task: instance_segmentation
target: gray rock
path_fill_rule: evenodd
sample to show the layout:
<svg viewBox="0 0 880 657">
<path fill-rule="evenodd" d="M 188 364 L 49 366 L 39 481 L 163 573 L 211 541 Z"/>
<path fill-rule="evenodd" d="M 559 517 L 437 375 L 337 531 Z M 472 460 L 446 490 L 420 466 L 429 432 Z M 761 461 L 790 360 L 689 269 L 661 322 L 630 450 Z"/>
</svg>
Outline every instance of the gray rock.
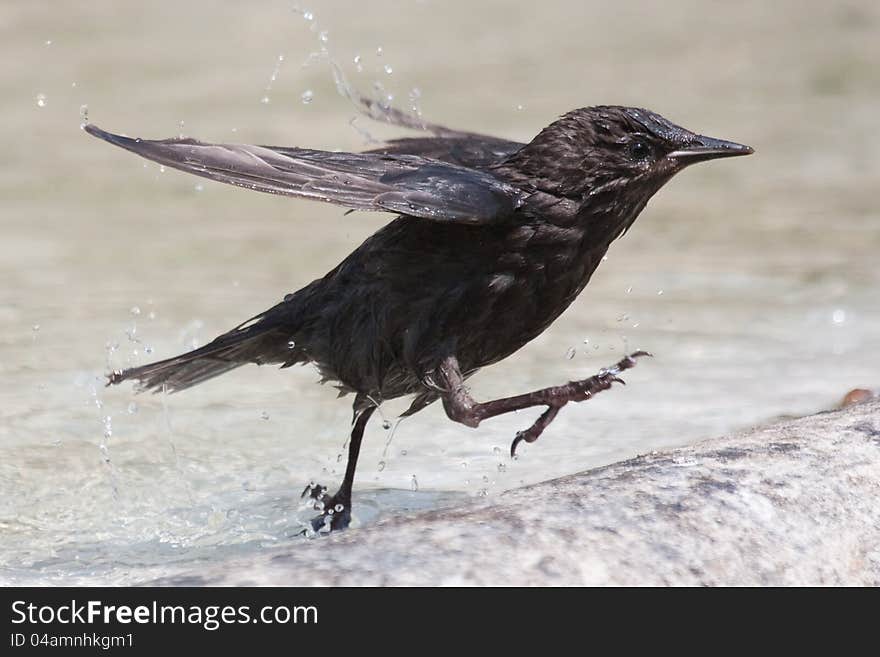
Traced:
<svg viewBox="0 0 880 657">
<path fill-rule="evenodd" d="M 166 580 L 162 584 L 281 585 L 879 585 L 880 576 L 880 400 L 661 453 L 642 456 L 602 468 L 511 491 L 489 501 L 394 518 L 364 528 L 268 551 L 254 559 L 226 563 L 186 577 Z"/>
</svg>

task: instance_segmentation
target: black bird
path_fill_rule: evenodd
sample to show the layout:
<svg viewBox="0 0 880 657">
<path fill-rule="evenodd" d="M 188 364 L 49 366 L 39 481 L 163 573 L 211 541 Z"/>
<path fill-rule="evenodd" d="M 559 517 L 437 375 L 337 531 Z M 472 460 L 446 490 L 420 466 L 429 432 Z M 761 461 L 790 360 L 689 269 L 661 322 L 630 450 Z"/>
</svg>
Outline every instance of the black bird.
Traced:
<svg viewBox="0 0 880 657">
<path fill-rule="evenodd" d="M 167 360 L 111 373 L 108 385 L 136 379 L 142 389 L 175 393 L 248 363 L 281 365 L 314 363 L 325 381 L 335 381 L 341 392 L 355 394 L 348 461 L 342 485 L 332 498 L 321 485 L 309 489 L 324 512 L 311 523 L 316 530 L 343 528 L 350 522 L 353 479 L 365 424 L 382 401 L 414 394 L 407 416 L 440 398 L 449 419 L 476 428 L 482 420 L 519 409 L 543 405 L 547 409 L 532 426 L 518 433 L 511 446 L 536 440 L 567 402 L 584 400 L 609 387 L 646 352 L 636 352 L 590 378 L 481 404 L 472 398 L 464 382 L 479 369 L 507 357 L 545 330 L 584 288 L 612 241 L 627 231 L 653 194 L 675 174 L 695 162 L 753 153 L 748 146 L 695 134 L 646 109 L 603 105 L 573 110 L 546 127 L 528 145 L 430 124 L 397 110 L 363 100 L 363 109 L 374 118 L 428 132 L 431 136 L 392 140 L 384 147 L 358 154 L 287 147 L 208 144 L 184 137 L 156 141 L 113 135 L 93 125 L 84 126 L 88 133 L 156 162 L 211 179 L 260 191 L 325 201 L 351 209 L 392 212 L 399 216 L 370 237 L 332 271 L 204 346 Z"/>
</svg>

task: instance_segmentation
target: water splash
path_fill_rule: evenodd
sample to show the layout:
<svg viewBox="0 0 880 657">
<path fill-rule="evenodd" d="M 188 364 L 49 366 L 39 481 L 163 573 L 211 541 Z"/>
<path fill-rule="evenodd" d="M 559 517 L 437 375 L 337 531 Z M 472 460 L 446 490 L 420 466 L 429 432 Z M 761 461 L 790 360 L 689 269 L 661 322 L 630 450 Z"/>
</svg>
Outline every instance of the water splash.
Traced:
<svg viewBox="0 0 880 657">
<path fill-rule="evenodd" d="M 275 64 L 266 86 L 265 86 L 263 95 L 260 101 L 263 104 L 269 104 L 271 101 L 270 94 L 276 81 L 280 75 L 281 69 L 285 61 L 285 55 L 282 53 L 277 56 Z"/>
</svg>

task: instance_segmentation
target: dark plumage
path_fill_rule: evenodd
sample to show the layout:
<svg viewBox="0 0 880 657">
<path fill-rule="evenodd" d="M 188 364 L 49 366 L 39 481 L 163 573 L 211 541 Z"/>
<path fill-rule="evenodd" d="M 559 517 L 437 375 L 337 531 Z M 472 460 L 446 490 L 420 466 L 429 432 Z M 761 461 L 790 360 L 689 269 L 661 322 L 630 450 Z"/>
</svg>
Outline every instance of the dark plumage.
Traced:
<svg viewBox="0 0 880 657">
<path fill-rule="evenodd" d="M 316 364 L 325 380 L 334 381 L 343 391 L 355 393 L 355 420 L 347 474 L 337 495 L 328 499 L 321 487 L 312 494 L 323 499 L 327 524 L 334 528 L 345 526 L 350 518 L 350 493 L 363 427 L 378 402 L 414 393 L 409 415 L 440 397 L 450 418 L 474 427 L 484 418 L 539 404 L 548 408 L 535 424 L 516 438 L 534 441 L 566 402 L 583 400 L 608 387 L 643 351 L 584 381 L 481 404 L 470 398 L 463 381 L 478 369 L 501 360 L 541 333 L 581 292 L 612 241 L 628 229 L 655 191 L 690 162 L 752 153 L 749 147 L 694 134 L 647 110 L 614 106 L 577 109 L 559 118 L 527 145 L 424 123 L 399 111 L 365 102 L 365 109 L 373 116 L 402 126 L 421 128 L 434 136 L 400 139 L 366 153 L 335 153 L 297 148 L 206 144 L 191 139 L 145 140 L 117 136 L 90 125 L 84 128 L 91 134 L 159 163 L 218 181 L 262 191 L 324 201 L 355 209 L 393 212 L 400 216 L 370 237 L 326 276 L 287 296 L 280 303 L 201 348 L 163 361 L 111 374 L 110 383 L 134 379 L 145 389 L 179 391 L 245 364 Z"/>
</svg>

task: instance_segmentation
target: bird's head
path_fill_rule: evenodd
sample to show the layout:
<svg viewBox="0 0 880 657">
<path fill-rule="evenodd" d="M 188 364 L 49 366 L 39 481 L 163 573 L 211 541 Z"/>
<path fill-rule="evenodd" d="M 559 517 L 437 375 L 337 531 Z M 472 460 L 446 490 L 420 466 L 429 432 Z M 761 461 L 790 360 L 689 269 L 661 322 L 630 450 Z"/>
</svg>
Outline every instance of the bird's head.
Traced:
<svg viewBox="0 0 880 657">
<path fill-rule="evenodd" d="M 694 133 L 649 110 L 618 106 L 598 106 L 572 110 L 547 127 L 527 145 L 511 157 L 508 163 L 531 181 L 532 186 L 545 192 L 575 200 L 586 208 L 614 204 L 621 207 L 610 208 L 627 223 L 627 227 L 655 192 L 675 174 L 689 165 L 713 159 L 752 154 L 751 147 Z"/>
</svg>

